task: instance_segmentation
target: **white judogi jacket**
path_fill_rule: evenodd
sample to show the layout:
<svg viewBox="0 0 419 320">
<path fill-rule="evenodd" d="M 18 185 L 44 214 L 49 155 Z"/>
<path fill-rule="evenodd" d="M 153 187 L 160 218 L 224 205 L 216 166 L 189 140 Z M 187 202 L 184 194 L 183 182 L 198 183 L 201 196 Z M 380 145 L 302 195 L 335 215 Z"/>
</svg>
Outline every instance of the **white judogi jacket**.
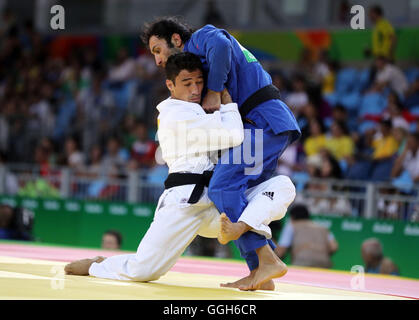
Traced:
<svg viewBox="0 0 419 320">
<path fill-rule="evenodd" d="M 244 137 L 242 120 L 236 103 L 230 103 L 225 105 L 221 105 L 220 110 L 208 115 L 199 104 L 168 98 L 160 103 L 157 108 L 160 113 L 158 117 L 158 129 L 157 134 L 162 152 L 162 156 L 169 168 L 169 173 L 176 172 L 202 173 L 206 170 L 212 170 L 214 165 L 209 158 L 219 150 L 226 149 L 240 145 L 243 141 Z"/>
</svg>

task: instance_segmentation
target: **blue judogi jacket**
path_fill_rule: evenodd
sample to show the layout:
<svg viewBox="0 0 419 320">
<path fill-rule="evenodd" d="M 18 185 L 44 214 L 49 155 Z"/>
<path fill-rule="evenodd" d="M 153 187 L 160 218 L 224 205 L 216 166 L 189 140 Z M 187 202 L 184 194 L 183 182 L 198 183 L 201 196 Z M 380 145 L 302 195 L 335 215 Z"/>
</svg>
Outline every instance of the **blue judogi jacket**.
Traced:
<svg viewBox="0 0 419 320">
<path fill-rule="evenodd" d="M 265 71 L 257 60 L 248 50 L 241 46 L 237 40 L 225 30 L 216 28 L 212 25 L 206 25 L 192 34 L 191 38 L 184 44 L 184 51 L 190 52 L 200 57 L 207 75 L 207 88 L 214 91 L 220 92 L 226 87 L 234 101 L 240 106 L 256 91 L 272 83 L 270 75 Z M 294 140 L 300 136 L 301 132 L 294 116 L 286 104 L 279 100 L 272 100 L 268 103 L 264 103 L 259 107 L 251 111 L 247 117 L 252 120 L 252 116 L 262 116 L 272 129 L 276 135 L 286 131 L 295 131 Z"/>
</svg>

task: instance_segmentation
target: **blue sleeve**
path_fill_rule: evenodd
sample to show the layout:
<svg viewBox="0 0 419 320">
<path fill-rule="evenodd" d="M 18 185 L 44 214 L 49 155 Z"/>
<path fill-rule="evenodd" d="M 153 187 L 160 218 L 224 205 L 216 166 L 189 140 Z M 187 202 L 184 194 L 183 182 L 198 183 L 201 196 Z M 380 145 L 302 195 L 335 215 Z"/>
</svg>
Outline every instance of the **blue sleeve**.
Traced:
<svg viewBox="0 0 419 320">
<path fill-rule="evenodd" d="M 232 48 L 230 40 L 227 38 L 222 30 L 211 26 L 206 26 L 194 33 L 195 38 L 194 41 L 203 52 L 202 52 L 206 59 L 209 69 L 207 83 L 207 87 L 211 90 L 218 92 L 220 92 L 224 89 L 231 67 Z"/>
<path fill-rule="evenodd" d="M 285 226 L 281 233 L 281 235 L 278 242 L 278 246 L 284 247 L 288 248 L 291 247 L 293 236 L 293 228 L 291 223 L 289 221 Z"/>
</svg>

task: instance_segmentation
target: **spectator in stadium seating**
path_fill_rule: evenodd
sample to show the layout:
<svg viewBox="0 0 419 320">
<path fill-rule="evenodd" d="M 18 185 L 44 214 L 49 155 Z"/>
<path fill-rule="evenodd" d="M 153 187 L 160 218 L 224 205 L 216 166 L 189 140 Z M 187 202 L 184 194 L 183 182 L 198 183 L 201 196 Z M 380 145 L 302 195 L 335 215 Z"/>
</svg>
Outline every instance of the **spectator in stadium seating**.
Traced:
<svg viewBox="0 0 419 320">
<path fill-rule="evenodd" d="M 384 113 L 383 118 L 387 118 L 390 117 L 392 122 L 392 128 L 402 128 L 409 131 L 410 127 L 409 123 L 415 120 L 413 115 L 409 113 L 409 111 L 405 108 L 397 94 L 395 92 L 391 92 L 388 97 L 388 104 L 385 112 Z"/>
<path fill-rule="evenodd" d="M 134 131 L 136 123 L 136 119 L 134 115 L 130 114 L 126 114 L 122 122 L 121 135 L 123 143 L 123 147 L 128 150 L 131 150 L 132 145 L 136 139 Z"/>
<path fill-rule="evenodd" d="M 406 92 L 405 96 L 405 100 L 404 102 L 406 107 L 409 108 L 415 107 L 419 106 L 419 77 L 417 77 L 409 87 Z"/>
<path fill-rule="evenodd" d="M 372 141 L 371 148 L 372 146 L 372 153 L 370 166 L 369 173 L 369 179 L 372 181 L 386 181 L 390 179 L 391 169 L 393 165 L 394 159 L 399 147 L 398 142 L 392 133 L 392 125 L 390 119 L 385 119 L 380 121 L 379 127 L 379 131 L 375 135 Z"/>
<path fill-rule="evenodd" d="M 342 105 L 341 104 L 337 104 L 334 108 L 333 106 L 332 115 L 332 119 L 335 121 L 346 123 L 348 120 L 348 112 L 346 108 Z"/>
<path fill-rule="evenodd" d="M 0 169 L 4 169 L 5 171 L 4 181 L 0 183 L 4 183 L 3 188 L 4 186 L 4 194 L 9 195 L 14 195 L 18 193 L 19 187 L 18 181 L 16 175 L 12 172 L 6 167 L 7 163 L 7 158 L 6 153 L 4 153 L 0 151 Z"/>
<path fill-rule="evenodd" d="M 394 91 L 398 94 L 400 98 L 403 98 L 409 87 L 407 79 L 402 70 L 398 67 L 388 62 L 387 58 L 381 56 L 375 57 L 375 65 L 377 72 L 372 86 L 369 91 L 372 92 L 383 92 L 384 88 L 389 88 Z"/>
<path fill-rule="evenodd" d="M 306 190 L 323 193 L 326 196 L 322 197 L 319 196 L 306 198 L 296 196 L 298 201 L 303 201 L 309 206 L 312 213 L 319 214 L 330 214 L 351 215 L 351 206 L 347 199 L 340 197 L 331 197 L 327 196 L 328 191 L 331 190 L 328 182 L 318 181 L 313 181 L 310 179 L 306 186 Z M 342 169 L 339 163 L 327 149 L 322 149 L 318 155 L 312 157 L 307 160 L 307 169 L 310 174 L 310 178 L 340 179 L 343 178 L 343 174 Z M 332 186 L 332 191 L 340 191 L 342 188 L 338 186 Z"/>
<path fill-rule="evenodd" d="M 54 127 L 55 123 L 55 116 L 53 113 L 51 105 L 49 101 L 52 95 L 52 87 L 48 84 L 45 83 L 37 85 L 34 82 L 39 80 L 34 80 L 33 90 L 36 91 L 32 93 L 30 102 L 28 110 L 31 121 L 30 126 L 41 136 L 50 136 Z"/>
<path fill-rule="evenodd" d="M 332 94 L 335 90 L 335 86 L 336 72 L 338 67 L 337 63 L 330 58 L 326 50 L 322 50 L 319 55 L 319 59 L 314 66 L 314 80 L 317 85 L 321 87 L 321 91 L 323 95 Z"/>
<path fill-rule="evenodd" d="M 83 153 L 79 149 L 77 140 L 73 137 L 68 137 L 65 142 L 65 148 L 64 153 L 65 151 L 64 158 L 65 156 L 64 163 L 65 165 L 69 166 L 69 167 L 77 172 L 83 171 L 85 162 L 85 158 Z"/>
<path fill-rule="evenodd" d="M 8 148 L 9 140 L 9 134 L 10 128 L 8 118 L 1 108 L 0 111 L 0 152 L 6 152 Z"/>
<path fill-rule="evenodd" d="M 83 78 L 82 71 L 82 63 L 79 57 L 74 50 L 72 51 L 65 61 L 65 66 L 61 74 L 60 83 L 61 81 L 61 88 L 65 94 L 69 97 L 74 98 L 79 94 L 79 91 L 87 88 L 89 84 L 87 79 Z"/>
<path fill-rule="evenodd" d="M 390 119 L 385 119 L 380 121 L 379 130 L 372 142 L 373 152 L 372 159 L 376 161 L 385 160 L 392 157 L 397 151 L 399 146 L 395 138 L 392 133 L 392 123 Z"/>
<path fill-rule="evenodd" d="M 4 37 L 6 35 L 13 29 L 17 27 L 17 23 L 15 14 L 14 13 L 11 9 L 6 7 L 3 11 L 1 16 L 0 23 L 0 36 Z"/>
<path fill-rule="evenodd" d="M 108 90 L 104 88 L 103 83 L 105 78 L 103 72 L 95 72 L 92 77 L 92 86 L 80 92 L 77 98 L 79 117 L 82 123 L 83 139 L 83 149 L 86 153 L 92 146 L 101 142 L 101 137 L 106 137 L 115 128 L 116 110 L 114 98 Z"/>
<path fill-rule="evenodd" d="M 44 146 L 40 144 L 36 147 L 34 156 L 35 160 L 35 163 L 39 166 L 40 170 L 40 174 L 43 176 L 47 176 L 51 173 L 51 169 L 50 156 L 51 150 L 45 146 Z"/>
<path fill-rule="evenodd" d="M 302 204 L 296 204 L 289 211 L 290 219 L 285 226 L 281 233 L 275 252 L 280 258 L 284 257 L 287 251 L 291 251 L 291 265 L 324 268 L 332 268 L 331 256 L 338 250 L 338 244 L 332 233 L 322 226 L 312 221 L 311 221 L 309 212 L 306 206 Z"/>
<path fill-rule="evenodd" d="M 4 204 L 0 204 L 0 239 L 15 240 L 23 240 L 28 241 L 33 240 L 32 231 L 34 215 L 32 211 L 19 207 L 14 208 L 8 205 Z"/>
<path fill-rule="evenodd" d="M 135 60 L 129 56 L 128 52 L 126 48 L 120 48 L 117 54 L 116 60 L 113 66 L 110 68 L 108 78 L 110 82 L 115 83 L 125 82 L 131 80 L 135 77 L 137 70 L 137 66 Z"/>
<path fill-rule="evenodd" d="M 326 138 L 326 149 L 330 151 L 333 156 L 338 160 L 346 160 L 353 155 L 354 151 L 354 143 L 347 128 L 345 123 L 341 121 L 334 121 L 331 126 L 330 130 L 330 134 Z"/>
<path fill-rule="evenodd" d="M 120 140 L 118 136 L 114 135 L 109 138 L 107 142 L 107 147 L 106 152 L 103 159 L 103 163 L 105 168 L 105 172 L 109 172 L 110 168 L 116 168 L 119 174 L 125 173 L 125 167 L 129 158 L 129 152 L 121 146 Z"/>
<path fill-rule="evenodd" d="M 286 104 L 290 107 L 296 118 L 300 115 L 302 109 L 309 103 L 309 99 L 306 90 L 305 77 L 299 74 L 295 74 L 292 79 L 292 91 L 288 95 L 286 99 Z"/>
<path fill-rule="evenodd" d="M 369 238 L 364 241 L 361 246 L 361 254 L 365 264 L 365 271 L 368 273 L 382 274 L 395 275 L 399 275 L 399 271 L 398 268 L 390 258 L 384 256 L 381 242 L 375 238 Z"/>
<path fill-rule="evenodd" d="M 288 79 L 283 73 L 281 70 L 275 69 L 273 69 L 268 72 L 271 76 L 272 80 L 272 84 L 277 87 L 280 91 L 281 97 L 284 101 L 286 100 L 289 93 L 290 87 L 290 85 Z"/>
<path fill-rule="evenodd" d="M 394 28 L 390 22 L 385 18 L 383 9 L 379 5 L 375 5 L 369 8 L 369 17 L 374 26 L 372 33 L 372 43 L 371 52 L 374 57 L 382 56 L 390 61 L 394 60 L 394 54 L 397 40 Z"/>
<path fill-rule="evenodd" d="M 391 176 L 396 177 L 400 175 L 404 170 L 408 173 L 411 180 L 415 183 L 419 183 L 419 132 L 413 132 L 409 134 L 408 139 L 403 151 L 396 159 L 392 169 Z"/>
<path fill-rule="evenodd" d="M 122 236 L 120 232 L 116 230 L 107 230 L 102 236 L 102 243 L 101 245 L 102 249 L 109 250 L 119 250 L 121 249 L 122 241 Z"/>
<path fill-rule="evenodd" d="M 315 64 L 313 51 L 311 48 L 305 47 L 301 50 L 299 59 L 294 69 L 296 73 L 304 77 L 304 80 L 306 83 L 315 81 L 314 76 L 314 66 Z"/>
<path fill-rule="evenodd" d="M 311 119 L 309 123 L 309 135 L 304 142 L 303 147 L 304 147 L 304 151 L 307 157 L 311 157 L 314 156 L 319 155 L 320 151 L 326 147 L 326 141 L 325 128 L 322 121 L 319 119 Z"/>
<path fill-rule="evenodd" d="M 300 116 L 297 118 L 298 124 L 301 130 L 302 134 L 302 136 L 299 141 L 303 143 L 310 133 L 309 130 L 309 124 L 311 120 L 321 119 L 322 118 L 320 114 L 319 106 L 314 104 L 314 102 L 310 101 L 306 104 L 306 105 L 301 108 Z"/>
<path fill-rule="evenodd" d="M 102 159 L 103 155 L 103 151 L 100 145 L 95 145 L 91 148 L 90 153 L 89 160 L 85 171 L 85 175 L 92 178 L 98 178 L 105 174 L 105 170 L 104 165 Z"/>
<path fill-rule="evenodd" d="M 397 126 L 393 127 L 392 134 L 396 140 L 397 142 L 399 147 L 396 154 L 398 156 L 403 152 L 407 143 L 409 132 L 409 131 L 404 128 L 405 127 L 395 125 Z"/>
<path fill-rule="evenodd" d="M 298 143 L 293 143 L 286 149 L 278 160 L 278 165 L 276 169 L 276 174 L 281 175 L 292 176 L 294 172 L 296 172 L 303 171 L 304 167 L 304 166 L 300 164 L 298 160 L 299 156 L 299 147 Z"/>
<path fill-rule="evenodd" d="M 154 163 L 155 157 L 155 153 L 157 148 L 157 144 L 148 137 L 148 129 L 144 122 L 137 122 L 134 131 L 136 138 L 131 147 L 131 157 L 138 163 L 139 167 L 144 168 L 150 168 Z"/>
</svg>

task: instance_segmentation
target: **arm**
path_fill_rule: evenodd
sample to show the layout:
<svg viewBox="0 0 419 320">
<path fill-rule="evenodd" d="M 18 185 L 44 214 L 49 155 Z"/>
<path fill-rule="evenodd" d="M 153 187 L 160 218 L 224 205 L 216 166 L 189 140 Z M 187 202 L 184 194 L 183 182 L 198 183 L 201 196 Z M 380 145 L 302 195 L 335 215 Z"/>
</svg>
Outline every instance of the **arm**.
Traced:
<svg viewBox="0 0 419 320">
<path fill-rule="evenodd" d="M 221 150 L 237 146 L 243 142 L 244 136 L 244 132 L 242 120 L 236 103 L 229 103 L 220 106 L 220 110 L 210 114 L 202 113 L 198 114 L 194 111 L 190 112 L 179 113 L 172 116 L 178 119 L 172 123 L 175 128 L 185 126 L 188 146 L 198 152 L 205 152 Z"/>
<path fill-rule="evenodd" d="M 333 255 L 338 249 L 338 244 L 332 233 L 329 233 L 328 239 L 329 251 L 330 255 Z"/>
<path fill-rule="evenodd" d="M 218 109 L 221 102 L 220 92 L 222 91 L 227 80 L 228 74 L 231 68 L 231 56 L 232 52 L 231 43 L 220 29 L 210 27 L 206 26 L 195 33 L 196 38 L 194 39 L 197 47 L 201 48 L 203 54 L 206 58 L 209 67 L 208 80 L 207 79 L 208 92 L 203 101 L 203 106 L 204 110 L 211 112 Z"/>
<path fill-rule="evenodd" d="M 281 233 L 280 240 L 279 238 L 278 244 L 274 251 L 279 258 L 283 258 L 292 244 L 293 234 L 293 229 L 292 225 L 289 221 L 285 226 Z"/>
</svg>

